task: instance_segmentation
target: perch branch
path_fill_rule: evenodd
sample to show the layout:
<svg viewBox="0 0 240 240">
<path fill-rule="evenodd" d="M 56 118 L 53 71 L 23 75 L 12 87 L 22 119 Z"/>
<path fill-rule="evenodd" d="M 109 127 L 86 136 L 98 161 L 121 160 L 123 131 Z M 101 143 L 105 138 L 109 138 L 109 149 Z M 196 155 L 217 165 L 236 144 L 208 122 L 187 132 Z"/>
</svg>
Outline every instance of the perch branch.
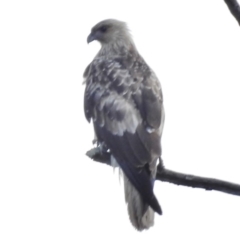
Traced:
<svg viewBox="0 0 240 240">
<path fill-rule="evenodd" d="M 158 169 L 156 179 L 161 181 L 189 187 L 197 188 L 201 188 L 207 190 L 214 190 L 234 195 L 240 196 L 240 185 L 217 179 L 201 177 L 192 175 L 186 174 L 181 173 L 166 169 L 163 165 L 162 161 L 159 162 Z M 99 147 L 97 147 L 90 150 L 85 154 L 92 159 L 97 162 L 104 163 L 108 165 L 111 165 L 110 158 L 110 154 L 111 153 L 102 151 Z"/>
</svg>

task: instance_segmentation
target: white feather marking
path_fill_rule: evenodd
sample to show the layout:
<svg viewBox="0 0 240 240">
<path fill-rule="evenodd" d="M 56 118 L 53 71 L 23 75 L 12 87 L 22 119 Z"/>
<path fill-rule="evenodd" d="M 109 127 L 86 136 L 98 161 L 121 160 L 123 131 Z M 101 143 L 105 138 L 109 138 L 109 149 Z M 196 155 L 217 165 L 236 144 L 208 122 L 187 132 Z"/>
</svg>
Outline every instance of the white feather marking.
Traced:
<svg viewBox="0 0 240 240">
<path fill-rule="evenodd" d="M 112 154 L 110 159 L 111 163 L 112 168 L 113 166 L 113 171 L 115 174 L 115 169 L 118 168 L 119 172 L 118 170 L 119 178 L 119 183 L 121 183 L 121 180 L 123 176 L 123 174 L 120 167 L 119 166 L 116 160 L 113 156 Z"/>
<path fill-rule="evenodd" d="M 151 133 L 155 131 L 155 129 L 148 126 L 146 129 L 148 133 Z"/>
<path fill-rule="evenodd" d="M 119 166 L 116 160 L 113 156 L 112 154 L 110 159 L 111 161 L 111 165 L 114 169 L 118 167 L 119 167 Z"/>
</svg>

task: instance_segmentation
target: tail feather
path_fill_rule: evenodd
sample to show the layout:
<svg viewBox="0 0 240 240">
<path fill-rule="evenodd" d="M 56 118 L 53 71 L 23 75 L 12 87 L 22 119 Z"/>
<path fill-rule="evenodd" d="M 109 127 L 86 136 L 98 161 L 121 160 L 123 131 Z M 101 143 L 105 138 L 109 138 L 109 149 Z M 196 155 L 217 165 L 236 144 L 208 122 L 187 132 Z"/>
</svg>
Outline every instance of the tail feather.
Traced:
<svg viewBox="0 0 240 240">
<path fill-rule="evenodd" d="M 129 217 L 132 224 L 138 231 L 141 231 L 145 229 L 149 229 L 150 227 L 154 225 L 154 212 L 152 208 L 147 204 L 145 203 L 140 195 L 133 185 L 130 182 L 127 177 L 123 173 L 124 184 L 125 196 L 125 200 L 127 204 Z"/>
<path fill-rule="evenodd" d="M 133 171 L 131 167 L 127 167 L 123 164 L 119 165 L 115 158 L 111 155 L 111 164 L 114 168 L 119 166 L 119 174 L 123 177 L 125 196 L 125 201 L 127 204 L 128 212 L 130 220 L 133 226 L 139 231 L 143 230 L 148 229 L 154 225 L 154 212 L 162 214 L 161 208 L 152 190 L 154 184 L 150 182 L 149 177 L 148 179 L 142 170 L 142 174 L 135 175 L 137 171 Z M 145 187 L 145 191 L 142 193 L 146 193 L 144 198 L 140 195 L 139 191 L 136 186 L 140 187 Z M 139 175 L 141 180 L 139 185 L 139 181 L 135 182 L 134 180 L 139 179 Z M 132 180 L 135 185 L 134 185 L 129 181 Z M 147 186 L 145 185 L 147 182 Z M 124 169 L 120 168 L 123 167 Z"/>
<path fill-rule="evenodd" d="M 154 211 L 161 215 L 162 213 L 161 207 L 159 204 L 157 199 L 154 194 L 153 189 L 153 183 L 149 176 L 147 172 L 143 170 L 139 171 L 130 164 L 131 163 L 125 162 L 118 162 L 120 166 L 120 167 L 126 176 L 129 180 L 129 184 L 133 185 L 135 190 L 142 196 L 144 202 L 151 206 Z"/>
</svg>

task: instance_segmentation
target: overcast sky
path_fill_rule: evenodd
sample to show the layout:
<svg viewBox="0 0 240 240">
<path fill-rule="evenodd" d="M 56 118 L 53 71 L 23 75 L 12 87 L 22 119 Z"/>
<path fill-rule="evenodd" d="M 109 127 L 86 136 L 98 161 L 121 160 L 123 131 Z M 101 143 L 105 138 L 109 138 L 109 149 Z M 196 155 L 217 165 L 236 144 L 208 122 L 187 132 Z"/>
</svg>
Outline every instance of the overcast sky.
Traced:
<svg viewBox="0 0 240 240">
<path fill-rule="evenodd" d="M 109 167 L 92 161 L 84 155 L 92 146 L 93 132 L 92 127 L 85 119 L 83 111 L 83 95 L 84 89 L 82 75 L 86 67 L 96 54 L 100 47 L 97 42 L 87 45 L 86 39 L 92 26 L 105 18 L 115 18 L 127 22 L 139 51 L 158 76 L 162 85 L 166 115 L 162 142 L 164 163 L 167 168 L 178 171 L 240 183 L 240 32 L 240 28 L 223 1 L 215 0 L 129 1 L 92 0 L 88 1 L 4 1 L 0 2 L 0 210 L 0 239 L 48 240 L 103 239 L 159 239 L 165 240 L 178 239 L 192 240 L 209 239 L 240 239 L 240 198 L 232 195 L 178 186 L 158 181 L 155 186 L 155 192 L 163 210 L 163 216 L 155 216 L 155 226 L 148 231 L 137 233 L 129 222 L 123 192 L 123 184 L 119 183 L 118 174 Z"/>
</svg>

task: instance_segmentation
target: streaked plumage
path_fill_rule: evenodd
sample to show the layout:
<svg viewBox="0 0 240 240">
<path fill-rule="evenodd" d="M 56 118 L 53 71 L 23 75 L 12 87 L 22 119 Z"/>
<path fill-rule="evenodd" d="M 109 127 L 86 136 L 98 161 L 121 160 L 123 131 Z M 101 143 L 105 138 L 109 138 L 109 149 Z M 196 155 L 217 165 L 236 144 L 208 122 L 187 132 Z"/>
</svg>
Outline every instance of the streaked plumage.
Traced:
<svg viewBox="0 0 240 240">
<path fill-rule="evenodd" d="M 125 23 L 120 21 L 109 19 L 101 22 L 94 26 L 88 38 L 88 42 L 98 40 L 101 44 L 101 48 L 98 54 L 85 70 L 84 75 L 86 86 L 84 100 L 84 104 L 85 116 L 89 122 L 92 120 L 98 144 L 99 144 L 110 150 L 113 160 L 117 162 L 124 174 L 124 179 L 125 197 L 131 222 L 135 228 L 139 230 L 147 229 L 153 225 L 154 219 L 154 214 L 153 210 L 161 214 L 161 208 L 153 192 L 153 188 L 156 171 L 157 161 L 161 155 L 161 138 L 164 121 L 164 113 L 162 92 L 160 84 L 155 74 L 140 55 L 135 46 Z"/>
</svg>

